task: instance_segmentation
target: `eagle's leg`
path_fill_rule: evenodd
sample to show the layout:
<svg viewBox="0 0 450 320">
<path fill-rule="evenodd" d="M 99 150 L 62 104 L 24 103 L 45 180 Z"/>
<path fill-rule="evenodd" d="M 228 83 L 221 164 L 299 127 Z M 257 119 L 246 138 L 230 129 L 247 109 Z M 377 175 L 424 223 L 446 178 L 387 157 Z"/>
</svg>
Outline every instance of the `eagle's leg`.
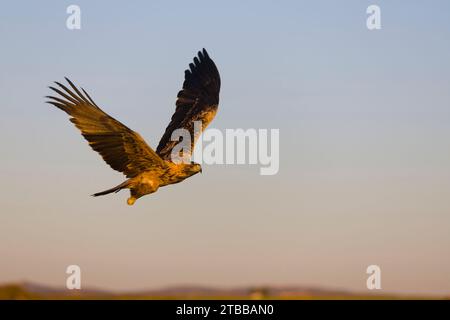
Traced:
<svg viewBox="0 0 450 320">
<path fill-rule="evenodd" d="M 134 188 L 130 188 L 130 196 L 127 200 L 127 204 L 131 206 L 132 205 L 136 202 L 135 201 L 144 195 L 145 195 L 140 192 L 138 187 Z"/>
<path fill-rule="evenodd" d="M 127 204 L 129 205 L 133 205 L 135 202 L 137 198 L 135 196 L 134 197 L 130 191 L 131 195 L 127 200 Z"/>
<path fill-rule="evenodd" d="M 142 176 L 137 179 L 135 179 L 139 182 L 134 186 L 130 188 L 130 196 L 127 200 L 127 204 L 129 205 L 133 205 L 134 204 L 136 200 L 145 195 L 150 194 L 156 192 L 159 187 L 159 184 L 153 179 L 146 177 L 144 173 Z"/>
</svg>

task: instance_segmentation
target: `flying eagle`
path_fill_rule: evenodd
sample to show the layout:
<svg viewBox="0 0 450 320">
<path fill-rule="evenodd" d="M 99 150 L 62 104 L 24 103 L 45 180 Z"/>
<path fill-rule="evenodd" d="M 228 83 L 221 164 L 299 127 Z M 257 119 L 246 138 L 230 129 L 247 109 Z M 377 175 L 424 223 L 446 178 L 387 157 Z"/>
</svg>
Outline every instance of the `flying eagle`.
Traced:
<svg viewBox="0 0 450 320">
<path fill-rule="evenodd" d="M 159 187 L 181 182 L 185 179 L 202 171 L 201 165 L 193 162 L 187 163 L 174 163 L 171 159 L 172 149 L 177 145 L 178 141 L 171 141 L 172 132 L 177 129 L 187 129 L 191 136 L 191 152 L 198 136 L 194 134 L 194 122 L 201 121 L 203 131 L 212 120 L 218 109 L 220 86 L 220 77 L 217 67 L 204 48 L 193 61 L 185 72 L 185 78 L 182 89 L 177 96 L 175 112 L 158 145 L 155 152 L 138 133 L 111 117 L 100 108 L 83 88 L 78 89 L 69 79 L 65 78 L 72 89 L 56 81 L 57 87 L 48 87 L 59 95 L 59 97 L 47 96 L 49 103 L 64 111 L 71 116 L 70 120 L 78 128 L 93 150 L 97 151 L 111 168 L 123 173 L 128 179 L 114 188 L 93 194 L 93 196 L 100 196 L 119 191 L 126 188 L 130 189 L 130 196 L 127 200 L 128 205 L 133 205 L 139 197 L 156 192 Z"/>
</svg>

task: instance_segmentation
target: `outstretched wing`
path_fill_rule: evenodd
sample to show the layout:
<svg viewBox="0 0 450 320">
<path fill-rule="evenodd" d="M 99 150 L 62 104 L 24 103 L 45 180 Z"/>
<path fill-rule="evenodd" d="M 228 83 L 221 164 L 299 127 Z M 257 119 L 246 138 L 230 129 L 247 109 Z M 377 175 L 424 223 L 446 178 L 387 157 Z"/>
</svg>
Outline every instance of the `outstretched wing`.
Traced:
<svg viewBox="0 0 450 320">
<path fill-rule="evenodd" d="M 62 97 L 46 96 L 51 100 L 47 102 L 64 111 L 71 116 L 70 120 L 78 128 L 91 147 L 101 155 L 105 161 L 114 169 L 125 174 L 129 178 L 134 177 L 143 171 L 167 167 L 164 162 L 146 143 L 139 134 L 133 131 L 101 110 L 86 92 L 82 89 L 84 95 L 80 92 L 70 80 L 66 78 L 73 91 L 60 83 L 56 82 L 59 88 L 49 87 Z"/>
<path fill-rule="evenodd" d="M 172 149 L 180 142 L 176 141 L 171 141 L 171 137 L 174 130 L 183 128 L 189 131 L 191 136 L 191 144 L 190 153 L 192 153 L 198 134 L 194 134 L 194 121 L 202 121 L 202 130 L 204 130 L 213 119 L 217 111 L 219 101 L 220 83 L 221 85 L 220 76 L 217 68 L 204 48 L 203 51 L 198 53 L 198 58 L 194 57 L 194 63 L 189 64 L 190 70 L 185 70 L 185 78 L 182 90 L 177 94 L 176 110 L 157 147 L 156 151 L 164 160 L 171 160 L 171 155 Z M 191 156 L 185 154 L 182 156 Z"/>
</svg>

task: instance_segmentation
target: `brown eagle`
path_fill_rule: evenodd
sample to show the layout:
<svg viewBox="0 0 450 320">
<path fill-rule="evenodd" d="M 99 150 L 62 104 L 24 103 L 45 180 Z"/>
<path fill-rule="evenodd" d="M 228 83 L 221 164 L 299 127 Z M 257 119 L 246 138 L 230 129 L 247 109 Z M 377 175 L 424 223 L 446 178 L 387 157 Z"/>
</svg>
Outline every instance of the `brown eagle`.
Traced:
<svg viewBox="0 0 450 320">
<path fill-rule="evenodd" d="M 185 72 L 185 78 L 182 89 L 177 96 L 175 112 L 158 145 L 155 152 L 138 133 L 130 129 L 104 112 L 100 108 L 83 88 L 78 89 L 69 79 L 65 77 L 71 89 L 60 83 L 55 82 L 59 88 L 48 87 L 59 95 L 59 97 L 47 96 L 50 101 L 45 101 L 70 114 L 70 120 L 78 128 L 91 147 L 101 155 L 105 162 L 115 170 L 123 173 L 128 179 L 115 187 L 92 195 L 99 196 L 119 191 L 126 188 L 130 189 L 130 196 L 127 200 L 128 205 L 133 205 L 136 200 L 144 195 L 154 193 L 160 187 L 180 182 L 189 177 L 203 170 L 199 164 L 193 162 L 187 163 L 174 163 L 171 159 L 172 149 L 180 142 L 171 140 L 172 132 L 177 129 L 187 129 L 191 136 L 191 151 L 199 135 L 194 135 L 194 121 L 201 121 L 201 130 L 205 129 L 215 116 L 218 108 L 220 87 L 221 83 L 220 77 L 217 67 L 204 48 L 193 61 Z"/>
</svg>

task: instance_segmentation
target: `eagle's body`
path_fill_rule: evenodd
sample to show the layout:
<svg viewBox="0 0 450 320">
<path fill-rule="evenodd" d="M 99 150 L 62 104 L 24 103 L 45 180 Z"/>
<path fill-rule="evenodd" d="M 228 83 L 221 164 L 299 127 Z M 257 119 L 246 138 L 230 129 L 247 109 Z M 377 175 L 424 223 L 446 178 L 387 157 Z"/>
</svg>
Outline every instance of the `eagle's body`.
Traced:
<svg viewBox="0 0 450 320">
<path fill-rule="evenodd" d="M 191 136 L 191 153 L 198 136 L 194 134 L 194 121 L 201 121 L 203 131 L 213 119 L 217 111 L 219 101 L 220 77 L 214 62 L 210 58 L 204 48 L 190 65 L 190 70 L 185 70 L 185 80 L 176 102 L 176 110 L 155 152 L 146 143 L 139 134 L 133 131 L 101 110 L 83 88 L 81 93 L 71 81 L 66 78 L 72 90 L 57 82 L 59 88 L 49 87 L 62 97 L 47 96 L 48 102 L 68 113 L 76 127 L 80 129 L 83 135 L 93 149 L 98 152 L 112 168 L 125 174 L 128 179 L 116 187 L 94 194 L 98 196 L 120 191 L 125 188 L 130 189 L 130 197 L 126 202 L 131 205 L 142 196 L 156 192 L 159 187 L 177 183 L 201 171 L 201 165 L 194 163 L 172 163 L 172 150 L 178 142 L 170 140 L 175 129 L 187 129 Z"/>
<path fill-rule="evenodd" d="M 131 195 L 127 202 L 131 206 L 135 201 L 142 196 L 156 192 L 159 188 L 168 185 L 178 183 L 202 170 L 199 164 L 175 164 L 169 161 L 165 161 L 167 165 L 167 168 L 161 169 L 156 168 L 152 170 L 142 172 L 136 176 L 125 181 L 121 184 L 113 188 L 94 194 L 94 196 L 99 196 L 119 191 L 122 189 L 126 188 L 130 189 L 130 193 Z"/>
</svg>

